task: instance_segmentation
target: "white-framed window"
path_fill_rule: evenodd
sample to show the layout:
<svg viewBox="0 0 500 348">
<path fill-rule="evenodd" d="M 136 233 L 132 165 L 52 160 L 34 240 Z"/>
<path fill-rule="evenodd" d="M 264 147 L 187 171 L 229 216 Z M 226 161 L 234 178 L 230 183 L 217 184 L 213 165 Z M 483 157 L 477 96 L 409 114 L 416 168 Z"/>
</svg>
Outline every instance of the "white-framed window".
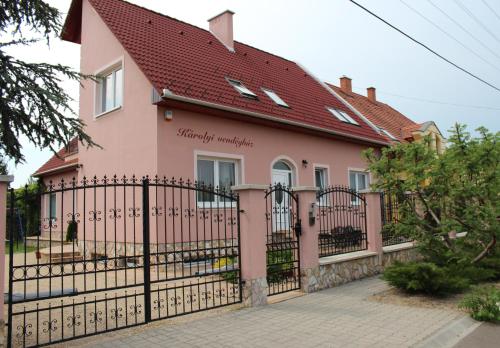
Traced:
<svg viewBox="0 0 500 348">
<path fill-rule="evenodd" d="M 359 125 L 359 123 L 350 116 L 344 111 L 337 109 L 329 107 L 327 107 L 327 110 L 339 120 L 343 122 L 355 125 Z"/>
<path fill-rule="evenodd" d="M 315 170 L 315 186 L 319 189 L 321 190 L 326 188 L 328 184 L 327 179 L 327 170 L 326 168 L 316 167 Z"/>
<path fill-rule="evenodd" d="M 324 189 L 328 186 L 328 173 L 327 168 L 316 167 L 314 171 L 315 173 L 315 185 L 320 191 Z M 322 198 L 318 198 L 318 202 L 320 206 L 322 205 L 326 205 L 327 203 L 327 195 L 323 195 Z"/>
<path fill-rule="evenodd" d="M 46 215 L 46 217 L 52 220 L 56 220 L 57 216 L 57 194 L 55 193 L 50 193 L 47 197 L 48 199 Z"/>
<path fill-rule="evenodd" d="M 262 91 L 272 100 L 278 105 L 284 107 L 289 108 L 289 105 L 280 97 L 279 97 L 277 93 L 269 89 L 263 88 L 262 87 Z"/>
<path fill-rule="evenodd" d="M 392 140 L 396 141 L 399 140 L 388 131 L 384 129 L 379 127 L 379 129 L 381 132 Z"/>
<path fill-rule="evenodd" d="M 239 161 L 232 159 L 215 158 L 205 157 L 197 157 L 197 179 L 198 183 L 205 185 L 208 190 L 215 187 L 219 187 L 219 189 L 229 193 L 232 185 L 238 185 L 239 167 Z M 199 205 L 208 207 L 211 204 L 224 204 L 223 200 L 220 197 L 209 192 L 198 192 L 197 197 L 197 201 Z M 229 202 L 224 203 L 228 204 Z"/>
<path fill-rule="evenodd" d="M 123 100 L 123 69 L 121 64 L 96 75 L 97 77 L 96 109 L 97 115 L 116 109 L 122 106 Z"/>
<path fill-rule="evenodd" d="M 227 80 L 242 96 L 253 99 L 257 99 L 257 95 L 252 91 L 245 86 L 241 81 L 231 79 L 227 79 Z"/>
<path fill-rule="evenodd" d="M 359 171 L 349 171 L 349 187 L 357 192 L 364 190 L 369 188 L 369 175 L 367 172 Z M 352 196 L 351 200 L 352 204 L 357 204 L 360 202 L 359 201 L 356 197 Z"/>
</svg>

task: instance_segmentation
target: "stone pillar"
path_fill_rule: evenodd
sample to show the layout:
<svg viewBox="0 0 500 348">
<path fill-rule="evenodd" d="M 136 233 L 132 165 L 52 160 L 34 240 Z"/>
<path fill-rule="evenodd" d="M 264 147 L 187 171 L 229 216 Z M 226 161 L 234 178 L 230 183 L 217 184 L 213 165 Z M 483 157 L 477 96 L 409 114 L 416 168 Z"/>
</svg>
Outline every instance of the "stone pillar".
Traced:
<svg viewBox="0 0 500 348">
<path fill-rule="evenodd" d="M 380 193 L 367 190 L 359 192 L 365 195 L 366 202 L 367 232 L 368 250 L 370 251 L 377 252 L 381 258 L 383 256 L 382 229 L 381 204 L 380 197 Z"/>
<path fill-rule="evenodd" d="M 8 199 L 7 190 L 10 182 L 13 182 L 14 176 L 0 175 L 0 244 L 0 292 L 2 295 L 2 298 L 5 292 L 4 283 L 5 285 L 6 260 L 5 255 L 5 244 L 7 227 L 6 224 L 7 200 Z M 3 298 L 1 302 L 0 300 L 0 328 L 2 328 L 0 331 L 0 346 L 4 346 L 5 342 L 5 331 L 3 328 L 5 327 L 4 308 L 4 303 Z"/>
<path fill-rule="evenodd" d="M 253 307 L 267 304 L 266 258 L 266 220 L 265 190 L 269 187 L 265 185 L 239 185 L 232 187 L 232 190 L 239 194 L 240 204 L 240 238 L 241 262 L 240 269 L 243 282 L 243 301 L 245 306 Z"/>
<path fill-rule="evenodd" d="M 302 232 L 300 238 L 300 260 L 301 282 L 301 290 L 307 293 L 319 290 L 318 278 L 319 276 L 319 259 L 318 236 L 319 222 L 316 221 L 317 215 L 317 202 L 316 197 L 317 187 L 296 187 L 292 190 L 298 195 L 299 209 L 299 217 L 301 220 Z M 310 219 L 310 212 L 314 218 Z"/>
</svg>

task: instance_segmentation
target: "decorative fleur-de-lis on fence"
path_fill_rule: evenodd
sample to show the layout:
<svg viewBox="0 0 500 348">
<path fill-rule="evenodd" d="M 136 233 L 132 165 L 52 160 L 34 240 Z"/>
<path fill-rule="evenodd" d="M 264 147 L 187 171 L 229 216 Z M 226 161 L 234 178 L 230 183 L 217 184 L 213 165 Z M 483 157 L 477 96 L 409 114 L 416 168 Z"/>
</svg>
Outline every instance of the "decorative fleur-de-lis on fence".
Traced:
<svg viewBox="0 0 500 348">
<path fill-rule="evenodd" d="M 152 216 L 162 216 L 163 213 L 162 212 L 163 208 L 161 207 L 154 206 L 150 209 L 152 209 Z"/>
<path fill-rule="evenodd" d="M 121 217 L 121 208 L 116 209 L 114 208 L 110 208 L 109 211 L 110 215 L 109 216 L 110 219 L 114 219 L 114 220 L 122 218 Z"/>
<path fill-rule="evenodd" d="M 142 313 L 142 309 L 141 311 L 142 305 L 140 304 L 136 305 L 130 305 L 130 310 L 131 310 L 129 315 L 132 316 L 136 316 L 141 313 Z"/>
<path fill-rule="evenodd" d="M 165 305 L 163 304 L 165 301 L 165 299 L 161 299 L 157 300 L 154 300 L 153 303 L 153 310 L 164 309 L 165 307 Z"/>
<path fill-rule="evenodd" d="M 89 213 L 90 216 L 89 221 L 101 221 L 101 217 L 98 216 L 101 215 L 101 211 L 94 211 L 93 210 L 89 211 Z"/>
<path fill-rule="evenodd" d="M 122 310 L 124 309 L 120 308 L 116 308 L 118 309 L 111 309 L 111 319 L 116 319 L 121 318 L 123 317 Z"/>
<path fill-rule="evenodd" d="M 71 212 L 67 214 L 68 219 L 69 218 L 67 222 L 68 224 L 73 222 L 80 223 L 79 216 L 80 218 L 80 213 L 73 213 Z"/>
<path fill-rule="evenodd" d="M 214 223 L 218 223 L 223 222 L 223 214 L 221 213 L 217 213 L 219 214 L 213 214 L 213 219 Z"/>
<path fill-rule="evenodd" d="M 98 311 L 94 312 L 90 312 L 90 323 L 93 323 L 102 322 L 102 311 Z"/>
<path fill-rule="evenodd" d="M 20 339 L 24 337 L 28 337 L 32 335 L 32 330 L 31 330 L 33 326 L 32 324 L 27 324 L 25 325 L 18 325 L 17 328 L 18 334 L 17 332 L 16 337 L 20 338 Z"/>
<path fill-rule="evenodd" d="M 199 212 L 200 220 L 207 220 L 209 216 L 209 214 L 210 214 L 208 210 L 200 210 Z"/>
<path fill-rule="evenodd" d="M 267 213 L 269 212 L 265 213 L 266 220 L 270 221 L 271 219 L 271 213 Z"/>
<path fill-rule="evenodd" d="M 203 290 L 201 299 L 204 301 L 210 300 L 212 297 L 211 292 L 209 291 L 204 291 Z"/>
<path fill-rule="evenodd" d="M 49 321 L 48 320 L 43 322 L 43 326 L 48 326 L 42 330 L 44 331 L 42 332 L 46 333 L 50 331 L 54 332 L 54 331 L 58 330 L 57 329 L 56 323 L 57 325 L 57 319 L 53 319 Z"/>
<path fill-rule="evenodd" d="M 78 315 L 73 315 L 75 316 L 68 316 L 67 319 L 68 322 L 67 327 L 69 328 L 77 326 L 80 326 L 81 323 L 80 318 L 82 316 Z"/>
<path fill-rule="evenodd" d="M 194 214 L 194 209 L 192 208 L 186 208 L 188 209 L 184 209 L 184 214 L 185 218 L 190 218 L 194 217 L 195 213 Z"/>
<path fill-rule="evenodd" d="M 180 306 L 182 304 L 182 300 L 180 296 L 174 296 L 170 298 L 170 303 L 171 301 L 170 305 L 171 307 Z"/>
<path fill-rule="evenodd" d="M 187 301 L 186 299 L 187 304 L 196 303 L 197 299 L 196 298 L 196 294 L 191 293 L 186 295 Z"/>
<path fill-rule="evenodd" d="M 138 207 L 130 207 L 128 210 L 130 211 L 129 216 L 130 217 L 140 217 L 140 208 Z"/>
<path fill-rule="evenodd" d="M 225 289 L 220 288 L 215 290 L 215 298 L 224 298 L 226 297 L 225 290 Z"/>
<path fill-rule="evenodd" d="M 48 229 L 57 228 L 57 218 L 55 217 L 53 218 L 43 218 L 44 223 L 43 225 L 44 229 Z"/>
<path fill-rule="evenodd" d="M 235 296 L 239 294 L 239 287 L 234 286 L 230 286 L 232 287 L 229 287 L 229 295 L 231 296 Z"/>
<path fill-rule="evenodd" d="M 179 208 L 177 207 L 169 207 L 169 215 L 170 217 L 174 216 L 177 217 L 179 213 L 178 214 Z"/>
</svg>

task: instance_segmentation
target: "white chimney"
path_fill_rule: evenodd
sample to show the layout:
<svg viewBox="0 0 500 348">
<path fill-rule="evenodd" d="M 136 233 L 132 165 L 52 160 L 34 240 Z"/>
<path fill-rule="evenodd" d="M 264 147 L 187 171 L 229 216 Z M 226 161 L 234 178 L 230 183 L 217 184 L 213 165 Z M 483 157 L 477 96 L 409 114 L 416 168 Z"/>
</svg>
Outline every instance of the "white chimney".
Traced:
<svg viewBox="0 0 500 348">
<path fill-rule="evenodd" d="M 208 20 L 209 24 L 209 31 L 224 45 L 231 51 L 234 52 L 233 27 L 233 18 L 234 12 L 227 10 L 215 16 Z"/>
</svg>

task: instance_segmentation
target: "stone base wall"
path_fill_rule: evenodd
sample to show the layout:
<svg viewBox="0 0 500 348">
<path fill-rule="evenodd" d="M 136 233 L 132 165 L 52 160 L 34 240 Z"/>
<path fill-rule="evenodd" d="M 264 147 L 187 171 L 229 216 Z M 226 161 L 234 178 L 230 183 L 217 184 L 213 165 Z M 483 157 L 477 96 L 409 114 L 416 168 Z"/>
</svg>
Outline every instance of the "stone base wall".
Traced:
<svg viewBox="0 0 500 348">
<path fill-rule="evenodd" d="M 394 250 L 389 252 L 385 252 L 381 255 L 372 255 L 362 256 L 348 260 L 341 260 L 319 265 L 318 267 L 301 270 L 301 277 L 302 291 L 307 293 L 338 286 L 349 282 L 376 275 L 382 272 L 384 268 L 392 264 L 395 260 L 402 261 L 410 261 L 418 259 L 418 254 L 415 248 L 407 248 L 409 249 Z"/>
<path fill-rule="evenodd" d="M 409 248 L 395 251 L 384 252 L 382 262 L 382 267 L 384 268 L 391 265 L 395 261 L 405 262 L 418 260 L 420 257 L 416 248 Z"/>
<path fill-rule="evenodd" d="M 243 302 L 244 306 L 248 307 L 252 307 L 259 306 L 267 304 L 267 300 L 268 286 L 267 281 L 265 277 L 261 278 L 254 279 L 246 280 L 243 285 Z"/>
</svg>

